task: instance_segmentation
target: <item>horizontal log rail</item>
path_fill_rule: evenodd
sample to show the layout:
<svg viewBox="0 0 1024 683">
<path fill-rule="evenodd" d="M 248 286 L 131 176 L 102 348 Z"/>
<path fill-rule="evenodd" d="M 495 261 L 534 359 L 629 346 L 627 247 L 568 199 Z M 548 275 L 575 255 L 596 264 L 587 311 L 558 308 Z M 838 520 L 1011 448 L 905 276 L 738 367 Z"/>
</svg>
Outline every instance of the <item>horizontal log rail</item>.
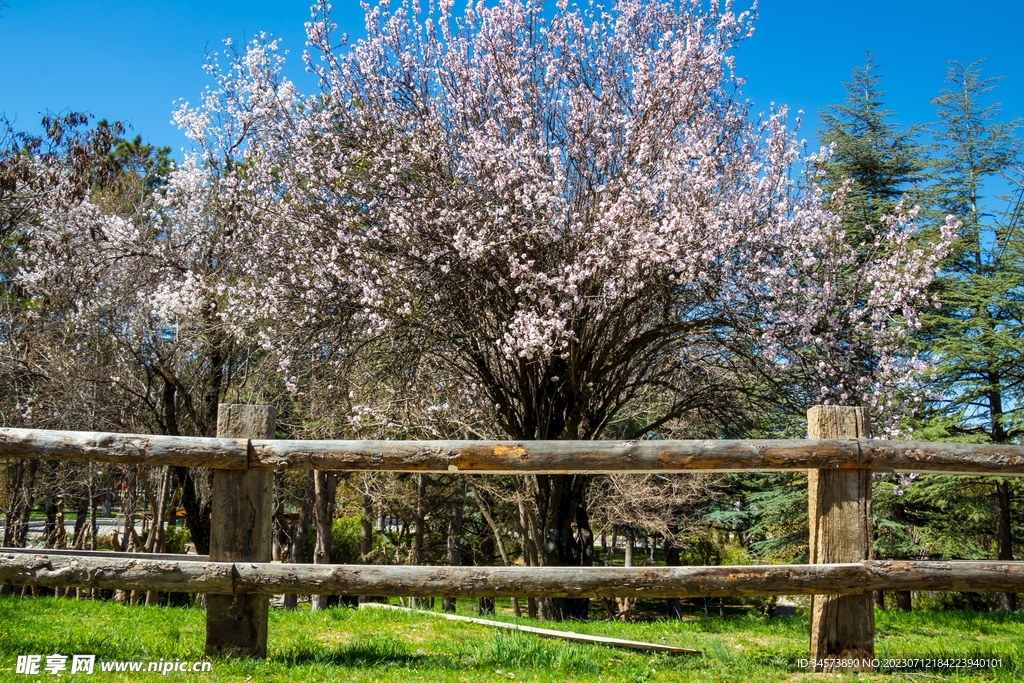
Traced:
<svg viewBox="0 0 1024 683">
<path fill-rule="evenodd" d="M 890 441 L 871 439 L 865 408 L 853 406 L 813 406 L 808 412 L 808 440 L 494 441 L 326 441 L 274 440 L 274 406 L 221 405 L 218 410 L 217 438 L 205 438 L 0 428 L 0 457 L 153 466 L 187 466 L 227 470 L 214 477 L 215 503 L 211 523 L 211 557 L 0 549 L 0 584 L 207 593 L 207 654 L 266 657 L 268 596 L 274 594 L 592 598 L 623 597 L 668 598 L 811 594 L 811 658 L 866 656 L 874 653 L 874 611 L 870 591 L 935 591 L 1024 592 L 1024 562 L 871 561 L 871 473 L 888 471 L 1024 477 L 1024 446 Z M 489 567 L 270 564 L 273 469 L 499 474 L 634 473 L 808 471 L 811 564 L 709 567 Z"/>
<path fill-rule="evenodd" d="M 152 435 L 3 428 L 0 432 L 0 458 L 12 458 L 157 466 L 180 466 L 238 470 L 249 469 L 248 439 L 210 438 Z"/>
<path fill-rule="evenodd" d="M 667 473 L 685 471 L 786 471 L 816 469 L 868 469 L 888 471 L 1007 476 L 1024 476 L 1024 446 L 890 441 L 867 439 L 774 440 L 521 441 L 309 441 L 182 437 L 2 428 L 0 432 L 0 457 L 123 464 L 188 466 L 235 470 L 278 469 L 504 474 L 541 473 Z"/>
<path fill-rule="evenodd" d="M 819 595 L 854 594 L 875 590 L 1024 592 L 1024 562 L 926 561 L 866 561 L 861 563 L 792 565 L 653 567 L 469 567 L 365 565 L 316 565 L 126 558 L 111 553 L 106 558 L 93 555 L 69 556 L 64 553 L 3 551 L 0 555 L 0 583 L 54 587 L 67 586 L 102 589 L 151 590 L 221 594 L 273 594 L 294 593 L 431 597 L 441 595 L 476 597 L 518 596 L 588 598 L 617 597 L 660 598 L 814 594 Z"/>
<path fill-rule="evenodd" d="M 178 561 L 185 560 L 189 561 L 204 562 L 210 559 L 209 555 L 173 553 L 161 553 L 127 552 L 99 550 L 62 549 L 52 548 L 41 549 L 37 548 L 0 547 L 0 555 L 7 553 L 13 553 L 39 555 L 41 553 L 51 556 L 114 558 L 121 559 L 167 560 Z"/>
</svg>

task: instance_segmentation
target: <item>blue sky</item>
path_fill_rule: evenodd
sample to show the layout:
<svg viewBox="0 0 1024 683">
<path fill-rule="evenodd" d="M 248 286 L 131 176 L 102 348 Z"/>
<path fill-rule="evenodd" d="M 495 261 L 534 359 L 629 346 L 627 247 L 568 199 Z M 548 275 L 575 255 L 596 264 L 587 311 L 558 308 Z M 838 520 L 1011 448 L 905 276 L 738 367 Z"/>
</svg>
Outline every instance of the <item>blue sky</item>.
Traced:
<svg viewBox="0 0 1024 683">
<path fill-rule="evenodd" d="M 87 0 L 48 2 L 33 0 L 2 0 L 0 27 L 0 111 L 23 129 L 35 130 L 41 111 L 66 109 L 83 110 L 104 118 L 127 120 L 148 141 L 172 146 L 177 153 L 186 141 L 169 121 L 174 102 L 181 98 L 195 101 L 207 82 L 201 68 L 206 50 L 220 50 L 222 38 L 244 39 L 263 29 L 280 38 L 290 53 L 290 76 L 307 92 L 314 85 L 302 71 L 300 56 L 304 46 L 303 23 L 309 19 L 308 0 L 247 1 Z M 1024 24 L 1024 3 L 1017 0 L 975 0 L 968 4 L 946 0 L 762 0 L 756 34 L 737 51 L 738 70 L 748 78 L 745 94 L 760 110 L 775 102 L 806 111 L 802 136 L 814 142 L 819 108 L 843 99 L 842 83 L 855 65 L 863 63 L 866 48 L 877 54 L 889 106 L 903 123 L 932 121 L 935 115 L 928 99 L 941 88 L 946 58 L 969 62 L 985 57 L 984 75 L 1005 76 L 998 93 L 1006 118 L 1024 117 L 1024 42 L 1018 33 Z M 362 12 L 357 1 L 338 0 L 333 4 L 339 29 L 356 38 L 363 34 Z"/>
</svg>

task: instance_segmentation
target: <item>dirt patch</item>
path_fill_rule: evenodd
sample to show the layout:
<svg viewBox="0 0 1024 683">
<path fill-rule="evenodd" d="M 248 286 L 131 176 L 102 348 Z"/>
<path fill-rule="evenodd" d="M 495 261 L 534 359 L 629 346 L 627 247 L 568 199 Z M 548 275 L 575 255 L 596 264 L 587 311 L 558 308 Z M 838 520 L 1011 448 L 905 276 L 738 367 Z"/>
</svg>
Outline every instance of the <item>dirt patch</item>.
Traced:
<svg viewBox="0 0 1024 683">
<path fill-rule="evenodd" d="M 317 639 L 325 644 L 335 645 L 344 644 L 352 640 L 353 634 L 349 632 L 339 631 L 333 631 L 327 630 L 317 634 Z"/>
</svg>

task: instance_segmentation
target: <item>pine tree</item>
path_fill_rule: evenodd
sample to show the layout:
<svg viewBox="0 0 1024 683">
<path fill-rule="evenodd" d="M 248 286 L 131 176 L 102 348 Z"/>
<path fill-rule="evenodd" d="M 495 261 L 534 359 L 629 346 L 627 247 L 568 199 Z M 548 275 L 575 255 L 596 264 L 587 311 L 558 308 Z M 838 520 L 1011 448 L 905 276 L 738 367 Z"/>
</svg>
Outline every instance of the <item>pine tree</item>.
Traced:
<svg viewBox="0 0 1024 683">
<path fill-rule="evenodd" d="M 887 214 L 891 214 L 905 194 L 912 193 L 914 201 L 921 198 L 915 188 L 924 178 L 927 152 L 917 140 L 921 126 L 903 127 L 893 122 L 894 113 L 886 108 L 878 67 L 872 54 L 868 52 L 865 64 L 854 68 L 849 81 L 843 84 L 846 95 L 843 103 L 829 106 L 820 115 L 823 128 L 821 143 L 831 148 L 831 154 L 820 168 L 822 189 L 831 194 L 849 183 L 843 202 L 835 204 L 834 208 L 841 211 L 846 237 L 851 245 L 871 245 L 870 226 L 878 226 Z M 710 522 L 744 532 L 751 537 L 751 550 L 759 557 L 792 560 L 806 557 L 808 537 L 806 479 L 804 475 L 770 474 L 766 475 L 734 475 L 725 482 L 723 504 L 708 516 Z M 804 435 L 803 413 L 781 416 L 780 425 L 759 435 L 766 438 L 799 438 Z M 902 524 L 898 510 L 883 506 L 875 507 L 876 518 L 887 533 Z M 884 543 L 880 556 L 895 556 L 895 548 Z M 864 357 L 865 372 L 873 359 Z"/>
<path fill-rule="evenodd" d="M 1000 122 L 998 103 L 986 104 L 996 89 L 999 78 L 981 79 L 978 61 L 968 66 L 950 61 L 945 82 L 950 86 L 933 99 L 940 121 L 935 131 L 934 196 L 940 213 L 954 215 L 961 223 L 958 239 L 936 283 L 941 309 L 922 317 L 925 344 L 933 366 L 933 387 L 937 396 L 934 407 L 952 435 L 972 436 L 991 443 L 1020 443 L 1022 434 L 1021 403 L 1024 398 L 1024 261 L 1019 227 L 990 209 L 983 192 L 987 183 L 999 178 L 1010 180 L 1022 152 L 1018 121 Z M 999 478 L 994 485 L 995 550 L 998 560 L 1012 560 L 1011 513 L 1011 482 Z M 1001 607 L 1012 611 L 1015 607 L 1014 595 L 1004 594 Z"/>
<path fill-rule="evenodd" d="M 822 144 L 832 147 L 832 155 L 824 165 L 823 189 L 831 192 L 850 182 L 849 192 L 842 210 L 847 239 L 856 244 L 864 241 L 868 226 L 878 226 L 886 214 L 890 214 L 899 200 L 922 179 L 925 162 L 924 148 L 917 142 L 920 126 L 904 128 L 892 122 L 893 112 L 885 108 L 885 92 L 879 89 L 881 78 L 873 56 L 869 51 L 865 64 L 854 68 L 849 81 L 843 84 L 846 94 L 844 103 L 827 107 L 820 115 L 823 128 Z"/>
</svg>

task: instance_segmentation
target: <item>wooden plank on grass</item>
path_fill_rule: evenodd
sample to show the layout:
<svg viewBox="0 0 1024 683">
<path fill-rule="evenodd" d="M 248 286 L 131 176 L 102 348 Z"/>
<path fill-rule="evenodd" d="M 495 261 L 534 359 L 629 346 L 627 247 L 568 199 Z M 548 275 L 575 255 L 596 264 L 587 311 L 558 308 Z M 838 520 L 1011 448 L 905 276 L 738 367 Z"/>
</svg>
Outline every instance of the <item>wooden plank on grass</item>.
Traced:
<svg viewBox="0 0 1024 683">
<path fill-rule="evenodd" d="M 584 634 L 566 631 L 525 626 L 520 624 L 475 618 L 447 613 L 441 613 L 378 603 L 362 603 L 359 608 L 388 609 L 432 616 L 449 620 L 475 624 L 484 626 L 523 632 L 545 637 L 558 638 L 571 641 L 639 650 L 659 652 L 672 655 L 700 655 L 701 651 L 673 646 Z"/>
</svg>

